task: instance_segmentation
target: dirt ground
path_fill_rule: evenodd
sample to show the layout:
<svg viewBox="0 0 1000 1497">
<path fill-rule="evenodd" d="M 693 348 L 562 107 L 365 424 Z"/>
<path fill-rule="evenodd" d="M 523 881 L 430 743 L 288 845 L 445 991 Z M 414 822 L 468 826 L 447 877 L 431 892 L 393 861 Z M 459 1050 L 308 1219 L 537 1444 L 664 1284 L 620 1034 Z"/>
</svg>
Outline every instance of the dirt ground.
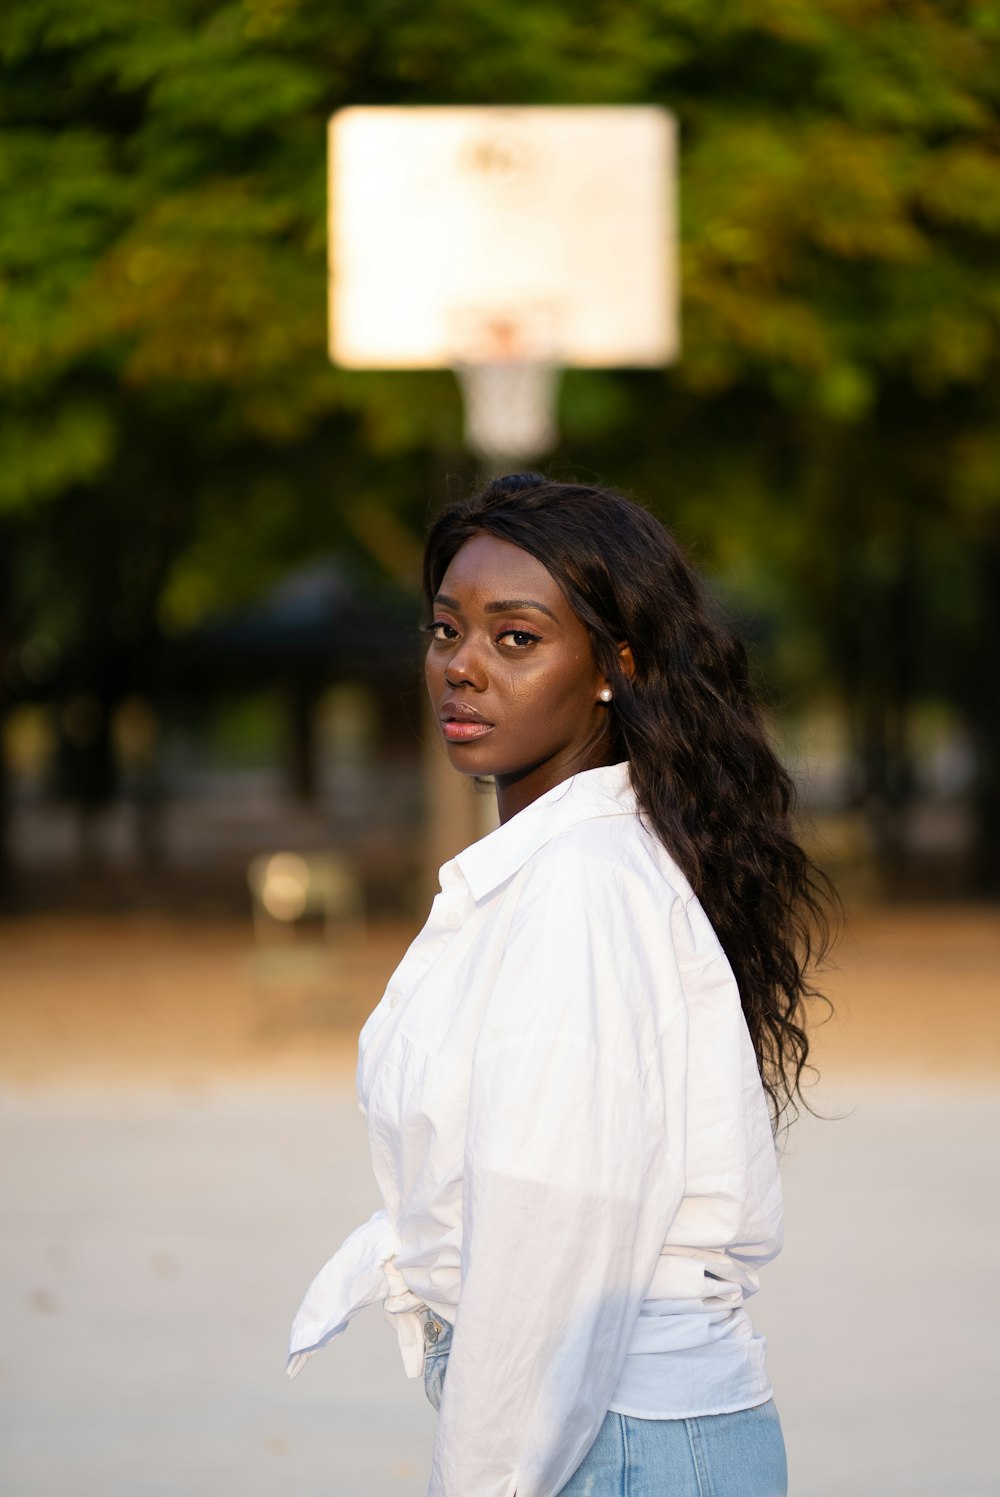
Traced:
<svg viewBox="0 0 1000 1497">
<path fill-rule="evenodd" d="M 185 1089 L 225 1079 L 290 1083 L 348 1077 L 354 1069 L 356 1034 L 415 930 L 402 923 L 346 931 L 330 946 L 256 947 L 250 922 L 209 923 L 157 918 L 41 916 L 0 924 L 0 1085 L 19 1087 L 155 1082 Z M 859 911 L 851 916 L 822 985 L 834 1003 L 834 1017 L 814 1030 L 814 1056 L 825 1076 L 873 1075 L 988 1078 L 1000 1075 L 1000 917 L 997 907 L 927 906 Z"/>
<path fill-rule="evenodd" d="M 333 950 L 255 950 L 250 924 L 46 916 L 0 926 L 0 1490 L 22 1497 L 214 1497 L 232 1492 L 245 1497 L 418 1497 L 425 1492 L 435 1420 L 420 1388 L 406 1379 L 384 1317 L 371 1311 L 291 1385 L 282 1373 L 288 1325 L 312 1273 L 378 1202 L 365 1132 L 352 1091 L 356 1032 L 413 932 L 401 925 L 342 935 Z M 1000 921 L 997 910 L 936 907 L 855 914 L 827 982 L 838 1016 L 817 1032 L 816 1117 L 804 1116 L 783 1148 L 787 1249 L 768 1272 L 753 1318 L 767 1338 L 796 1497 L 995 1497 L 996 1456 L 993 1426 L 1000 1319 L 996 1277 L 980 1272 L 1000 1234 L 994 1144 L 1000 1118 Z"/>
</svg>

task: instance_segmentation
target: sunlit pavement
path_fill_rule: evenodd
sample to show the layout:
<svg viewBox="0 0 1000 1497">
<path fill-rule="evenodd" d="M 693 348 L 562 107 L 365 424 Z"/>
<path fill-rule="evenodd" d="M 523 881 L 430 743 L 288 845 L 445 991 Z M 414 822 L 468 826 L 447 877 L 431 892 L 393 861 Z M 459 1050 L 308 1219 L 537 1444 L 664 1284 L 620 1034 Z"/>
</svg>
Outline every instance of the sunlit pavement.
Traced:
<svg viewBox="0 0 1000 1497">
<path fill-rule="evenodd" d="M 247 1497 L 294 1492 L 300 1497 L 415 1497 L 424 1490 L 434 1420 L 418 1384 L 404 1378 L 390 1330 L 372 1309 L 289 1384 L 282 1373 L 287 1325 L 312 1271 L 375 1203 L 363 1131 L 349 1090 L 247 1085 L 198 1089 L 5 1091 L 0 1102 L 3 1142 L 0 1190 L 0 1473 L 0 1491 L 12 1497 Z M 993 1497 L 998 1488 L 994 1409 L 1000 1380 L 995 1141 L 1000 1135 L 1000 1087 L 877 1087 L 871 1080 L 827 1088 L 816 1103 L 841 1120 L 796 1124 L 786 1158 L 787 1248 L 766 1273 L 756 1318 L 771 1339 L 771 1368 L 786 1429 L 794 1497 Z"/>
</svg>

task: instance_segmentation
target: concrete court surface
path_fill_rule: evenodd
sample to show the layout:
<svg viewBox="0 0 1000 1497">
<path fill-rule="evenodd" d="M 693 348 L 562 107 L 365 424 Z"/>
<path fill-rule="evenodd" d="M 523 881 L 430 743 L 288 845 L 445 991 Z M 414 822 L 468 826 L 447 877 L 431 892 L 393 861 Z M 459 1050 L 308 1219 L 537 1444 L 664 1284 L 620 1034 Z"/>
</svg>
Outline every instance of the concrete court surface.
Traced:
<svg viewBox="0 0 1000 1497">
<path fill-rule="evenodd" d="M 370 1310 L 289 1384 L 282 1371 L 288 1323 L 310 1276 L 337 1242 L 376 1205 L 364 1134 L 349 1085 L 299 1087 L 245 1082 L 212 1086 L 34 1090 L 7 1085 L 0 1094 L 0 1491 L 7 1497 L 232 1497 L 419 1497 L 424 1491 L 434 1421 L 419 1384 L 406 1381 L 379 1309 Z M 756 1320 L 770 1338 L 770 1364 L 786 1431 L 793 1497 L 993 1497 L 1000 1487 L 994 1411 L 1000 1384 L 1000 1300 L 995 1247 L 1000 1231 L 994 1160 L 1000 1129 L 1000 1085 L 982 1079 L 955 1085 L 867 1080 L 826 1087 L 815 1102 L 839 1121 L 802 1120 L 793 1131 L 786 1158 L 787 1249 L 765 1274 Z"/>
</svg>

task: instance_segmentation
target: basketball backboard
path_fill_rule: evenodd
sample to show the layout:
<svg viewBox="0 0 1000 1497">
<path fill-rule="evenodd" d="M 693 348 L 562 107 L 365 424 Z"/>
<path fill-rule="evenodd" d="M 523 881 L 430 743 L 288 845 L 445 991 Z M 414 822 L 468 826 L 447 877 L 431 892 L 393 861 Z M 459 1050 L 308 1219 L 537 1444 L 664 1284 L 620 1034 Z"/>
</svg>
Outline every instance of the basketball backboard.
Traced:
<svg viewBox="0 0 1000 1497">
<path fill-rule="evenodd" d="M 341 110 L 330 121 L 330 354 L 335 363 L 352 368 L 436 368 L 513 362 L 576 367 L 657 366 L 677 353 L 675 241 L 675 130 L 673 118 L 659 107 L 553 107 L 363 107 Z"/>
</svg>

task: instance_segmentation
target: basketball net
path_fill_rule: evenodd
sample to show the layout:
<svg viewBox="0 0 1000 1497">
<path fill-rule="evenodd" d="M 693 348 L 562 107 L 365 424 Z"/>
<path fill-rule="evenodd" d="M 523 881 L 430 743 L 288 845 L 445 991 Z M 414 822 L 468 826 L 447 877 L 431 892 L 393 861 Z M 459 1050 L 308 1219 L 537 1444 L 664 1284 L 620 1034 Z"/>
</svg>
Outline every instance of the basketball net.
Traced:
<svg viewBox="0 0 1000 1497">
<path fill-rule="evenodd" d="M 492 469 L 507 470 L 511 464 L 523 463 L 551 451 L 559 441 L 556 403 L 559 369 L 550 363 L 527 360 L 502 361 L 461 364 L 456 369 L 464 399 L 466 447 Z"/>
</svg>

